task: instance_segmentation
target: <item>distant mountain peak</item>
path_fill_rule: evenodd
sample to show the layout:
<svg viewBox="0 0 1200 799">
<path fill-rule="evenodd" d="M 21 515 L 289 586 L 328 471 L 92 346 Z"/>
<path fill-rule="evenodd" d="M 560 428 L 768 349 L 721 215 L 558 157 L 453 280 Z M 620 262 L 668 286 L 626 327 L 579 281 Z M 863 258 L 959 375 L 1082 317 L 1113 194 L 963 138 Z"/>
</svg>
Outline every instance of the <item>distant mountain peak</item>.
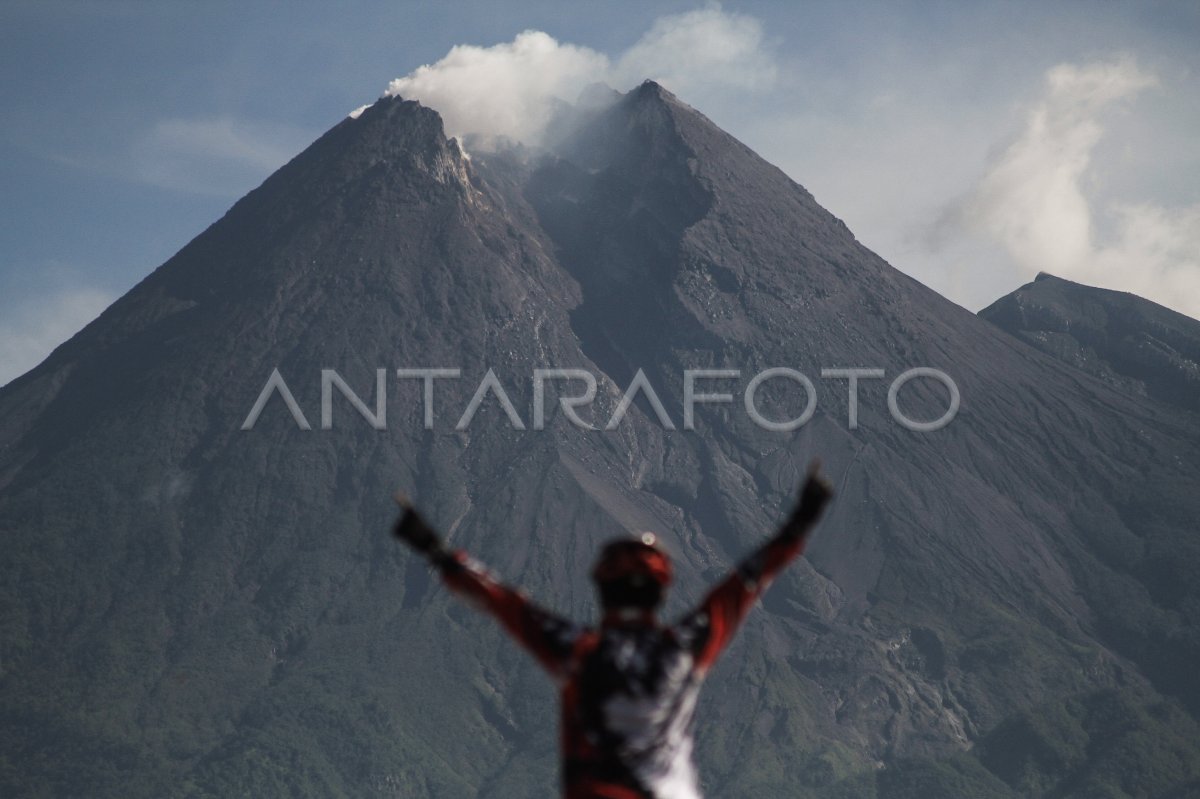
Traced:
<svg viewBox="0 0 1200 799">
<path fill-rule="evenodd" d="M 637 98 L 658 98 L 670 102 L 679 102 L 678 98 L 671 92 L 656 81 L 652 79 L 646 79 L 631 93 Z"/>
<path fill-rule="evenodd" d="M 980 311 L 980 316 L 1044 352 L 1136 395 L 1150 396 L 1194 412 L 1200 410 L 1200 321 L 1130 293 L 1090 286 L 1042 272 L 1032 281 Z"/>
</svg>

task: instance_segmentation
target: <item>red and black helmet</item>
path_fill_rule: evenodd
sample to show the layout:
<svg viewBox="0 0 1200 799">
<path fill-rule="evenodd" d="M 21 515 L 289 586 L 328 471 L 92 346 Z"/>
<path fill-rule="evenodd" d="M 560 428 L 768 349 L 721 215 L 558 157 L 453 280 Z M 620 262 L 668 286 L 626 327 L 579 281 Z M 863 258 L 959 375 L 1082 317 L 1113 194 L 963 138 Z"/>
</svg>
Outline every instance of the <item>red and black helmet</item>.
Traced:
<svg viewBox="0 0 1200 799">
<path fill-rule="evenodd" d="M 664 588 L 670 584 L 672 577 L 672 568 L 669 556 L 656 544 L 656 537 L 651 533 L 643 533 L 636 538 L 623 538 L 611 541 L 603 547 L 592 571 L 592 579 L 599 584 L 622 582 L 649 582 Z"/>
</svg>

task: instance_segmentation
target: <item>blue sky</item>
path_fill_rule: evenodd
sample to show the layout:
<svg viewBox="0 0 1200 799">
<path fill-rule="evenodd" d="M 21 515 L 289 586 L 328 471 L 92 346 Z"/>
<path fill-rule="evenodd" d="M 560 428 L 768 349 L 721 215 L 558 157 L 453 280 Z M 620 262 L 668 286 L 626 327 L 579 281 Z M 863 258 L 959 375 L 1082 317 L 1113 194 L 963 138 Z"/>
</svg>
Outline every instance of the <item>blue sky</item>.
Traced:
<svg viewBox="0 0 1200 799">
<path fill-rule="evenodd" d="M 1198 3 L 722 3 L 449 3 L 333 4 L 9 2 L 0 8 L 0 382 L 21 374 L 214 221 L 242 194 L 352 110 L 426 63 L 450 82 L 406 81 L 403 89 L 450 113 L 475 75 L 509 69 L 515 82 L 558 68 L 629 85 L 653 76 L 790 174 L 892 264 L 974 311 L 1045 269 L 1073 279 L 1132 291 L 1200 316 L 1200 7 Z M 460 51 L 460 72 L 438 63 L 454 45 L 503 46 L 529 28 L 554 37 L 531 62 L 508 49 Z M 538 91 L 575 91 L 566 78 Z"/>
</svg>

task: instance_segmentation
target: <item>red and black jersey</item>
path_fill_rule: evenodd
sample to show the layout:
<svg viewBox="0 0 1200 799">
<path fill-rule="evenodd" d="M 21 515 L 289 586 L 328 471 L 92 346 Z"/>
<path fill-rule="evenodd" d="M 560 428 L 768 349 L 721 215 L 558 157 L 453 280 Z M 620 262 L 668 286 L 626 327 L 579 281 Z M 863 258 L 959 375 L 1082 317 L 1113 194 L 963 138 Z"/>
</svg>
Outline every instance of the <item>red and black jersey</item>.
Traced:
<svg viewBox="0 0 1200 799">
<path fill-rule="evenodd" d="M 777 573 L 803 550 L 805 538 L 797 531 L 785 528 L 713 589 L 696 609 L 671 626 L 662 626 L 649 614 L 637 612 L 625 617 L 611 612 L 598 627 L 580 626 L 537 607 L 521 593 L 500 583 L 480 564 L 459 550 L 442 561 L 441 570 L 446 585 L 498 619 L 507 631 L 539 661 L 561 688 L 562 773 L 565 799 L 697 799 L 701 796 L 692 757 L 694 711 L 699 690 L 708 670 L 733 635 L 751 606 Z"/>
</svg>

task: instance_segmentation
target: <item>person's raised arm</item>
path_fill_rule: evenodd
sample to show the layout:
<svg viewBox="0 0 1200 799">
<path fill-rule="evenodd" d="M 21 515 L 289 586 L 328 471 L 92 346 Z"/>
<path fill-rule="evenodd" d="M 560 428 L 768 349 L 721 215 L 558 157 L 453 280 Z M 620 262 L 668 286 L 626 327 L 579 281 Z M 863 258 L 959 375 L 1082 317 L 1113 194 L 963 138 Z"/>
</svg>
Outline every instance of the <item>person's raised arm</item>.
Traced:
<svg viewBox="0 0 1200 799">
<path fill-rule="evenodd" d="M 731 639 L 750 608 L 778 573 L 803 551 L 810 533 L 833 494 L 831 486 L 819 473 L 819 462 L 814 462 L 810 468 L 796 508 L 777 534 L 739 564 L 723 581 L 713 588 L 699 607 L 681 621 L 676 629 L 688 639 L 699 667 L 705 668 L 711 665 Z"/>
<path fill-rule="evenodd" d="M 562 676 L 572 650 L 582 630 L 577 626 L 536 606 L 522 593 L 501 583 L 483 565 L 460 550 L 447 548 L 441 539 L 403 495 L 397 494 L 396 499 L 402 513 L 393 527 L 393 534 L 427 559 L 439 572 L 443 581 L 450 589 L 493 617 L 553 675 Z"/>
</svg>

